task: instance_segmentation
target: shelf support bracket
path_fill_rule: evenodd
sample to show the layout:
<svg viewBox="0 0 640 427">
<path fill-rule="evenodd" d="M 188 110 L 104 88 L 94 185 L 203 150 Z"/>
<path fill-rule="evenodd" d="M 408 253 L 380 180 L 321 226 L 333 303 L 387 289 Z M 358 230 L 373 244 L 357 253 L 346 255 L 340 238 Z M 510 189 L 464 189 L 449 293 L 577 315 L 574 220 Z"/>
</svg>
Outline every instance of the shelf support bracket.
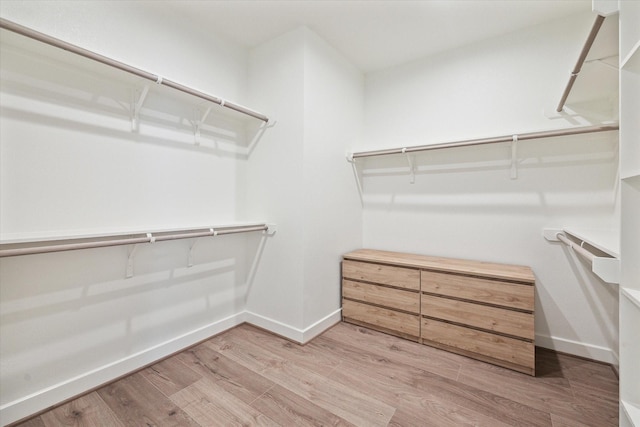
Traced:
<svg viewBox="0 0 640 427">
<path fill-rule="evenodd" d="M 135 96 L 136 94 L 134 90 L 131 111 L 132 131 L 134 132 L 139 130 L 139 113 L 145 101 L 149 91 L 149 85 L 145 85 L 137 101 L 136 102 Z"/>
<path fill-rule="evenodd" d="M 134 274 L 134 261 L 135 255 L 140 245 L 141 244 L 135 244 L 128 250 L 128 255 L 126 271 L 126 278 L 131 278 Z M 147 233 L 146 236 L 149 239 L 148 243 L 155 243 L 155 237 L 151 233 Z"/>
<path fill-rule="evenodd" d="M 192 245 L 191 246 L 189 251 L 188 262 L 188 267 L 192 267 L 194 264 L 193 257 L 194 259 L 194 250 L 201 238 L 196 238 Z M 212 236 L 217 236 L 217 231 L 216 231 L 212 228 L 209 229 L 209 230 Z"/>
<path fill-rule="evenodd" d="M 358 171 L 357 167 L 356 160 L 353 156 L 353 153 L 349 152 L 348 152 L 346 156 L 347 160 L 352 166 L 353 173 L 355 178 L 361 201 L 362 203 L 363 199 L 363 190 L 362 185 Z"/>
<path fill-rule="evenodd" d="M 413 184 L 415 183 L 415 170 L 412 157 L 407 153 L 406 148 L 402 148 L 402 152 L 406 157 L 408 163 L 409 169 L 410 179 L 410 183 Z"/>
<path fill-rule="evenodd" d="M 517 151 L 518 135 L 513 135 L 512 139 L 511 148 L 511 160 L 510 177 L 513 181 L 514 180 L 518 178 L 517 157 Z"/>
<path fill-rule="evenodd" d="M 200 145 L 201 128 L 211 111 L 211 106 L 208 106 L 206 110 L 202 116 L 199 120 L 196 120 L 195 126 L 194 137 L 194 141 L 195 145 Z"/>
</svg>

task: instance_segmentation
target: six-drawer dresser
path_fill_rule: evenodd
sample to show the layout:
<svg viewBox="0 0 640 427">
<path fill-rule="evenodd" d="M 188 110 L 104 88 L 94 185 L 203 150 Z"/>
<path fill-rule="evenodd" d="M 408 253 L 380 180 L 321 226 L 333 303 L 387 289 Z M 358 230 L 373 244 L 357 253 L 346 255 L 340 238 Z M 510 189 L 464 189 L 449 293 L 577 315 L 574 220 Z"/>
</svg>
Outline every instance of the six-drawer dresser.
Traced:
<svg viewBox="0 0 640 427">
<path fill-rule="evenodd" d="M 365 249 L 344 254 L 342 264 L 342 313 L 344 321 L 360 325 L 529 374 L 535 376 L 534 310 L 535 278 L 529 267 Z"/>
</svg>

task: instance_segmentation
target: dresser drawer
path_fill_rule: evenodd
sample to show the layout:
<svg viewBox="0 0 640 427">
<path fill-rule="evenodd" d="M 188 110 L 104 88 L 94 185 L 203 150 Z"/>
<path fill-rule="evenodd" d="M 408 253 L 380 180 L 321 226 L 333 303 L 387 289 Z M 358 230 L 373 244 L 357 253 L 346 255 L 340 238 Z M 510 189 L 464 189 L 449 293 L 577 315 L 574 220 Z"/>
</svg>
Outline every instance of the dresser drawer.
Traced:
<svg viewBox="0 0 640 427">
<path fill-rule="evenodd" d="M 458 323 L 523 338 L 530 340 L 534 340 L 534 318 L 532 313 L 528 313 L 456 300 L 422 294 L 422 315 Z"/>
<path fill-rule="evenodd" d="M 430 293 L 497 305 L 534 312 L 534 286 L 527 284 L 514 283 L 481 278 L 477 277 L 449 274 L 430 271 L 422 271 L 421 278 L 422 291 Z"/>
<path fill-rule="evenodd" d="M 510 368 L 533 374 L 535 366 L 535 356 L 533 343 L 451 324 L 430 319 L 422 318 L 421 336 L 426 343 L 452 351 L 458 351 L 462 354 L 488 361 L 502 361 L 508 363 Z"/>
<path fill-rule="evenodd" d="M 346 321 L 352 320 L 364 323 L 374 328 L 378 328 L 385 332 L 389 332 L 418 339 L 420 335 L 420 323 L 419 316 L 400 312 L 345 299 L 343 299 L 342 311 L 343 319 Z"/>
<path fill-rule="evenodd" d="M 344 279 L 342 283 L 342 291 L 343 297 L 398 310 L 419 314 L 420 306 L 420 293 L 413 291 L 408 291 L 365 283 L 352 281 Z"/>
<path fill-rule="evenodd" d="M 369 263 L 347 260 L 342 261 L 342 274 L 343 278 L 383 284 L 403 288 L 416 290 L 420 290 L 420 270 L 372 263 Z"/>
</svg>

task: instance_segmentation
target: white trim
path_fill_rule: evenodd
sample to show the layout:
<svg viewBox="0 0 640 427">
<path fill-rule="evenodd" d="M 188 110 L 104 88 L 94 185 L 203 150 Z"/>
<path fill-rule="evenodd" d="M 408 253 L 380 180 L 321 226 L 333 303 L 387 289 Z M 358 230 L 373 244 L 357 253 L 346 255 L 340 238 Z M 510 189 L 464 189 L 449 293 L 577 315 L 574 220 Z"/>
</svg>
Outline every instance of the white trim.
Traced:
<svg viewBox="0 0 640 427">
<path fill-rule="evenodd" d="M 324 317 L 305 329 L 303 333 L 303 339 L 302 343 L 306 343 L 310 341 L 314 338 L 322 333 L 342 320 L 341 307 L 335 311 Z"/>
<path fill-rule="evenodd" d="M 567 339 L 540 334 L 536 334 L 535 339 L 535 344 L 538 346 L 590 359 L 607 363 L 614 365 L 618 363 L 618 359 L 616 353 L 611 349 L 604 347 L 580 342 Z"/>
<path fill-rule="evenodd" d="M 247 311 L 245 315 L 246 322 L 253 325 L 267 330 L 271 332 L 301 344 L 305 344 L 315 337 L 341 320 L 341 307 L 303 330 L 267 317 Z"/>
<path fill-rule="evenodd" d="M 341 320 L 341 308 L 333 312 L 304 329 L 299 329 L 275 320 L 253 313 L 244 311 L 204 326 L 182 335 L 157 345 L 51 386 L 6 404 L 0 407 L 0 424 L 5 425 L 10 424 L 32 415 L 67 400 L 97 388 L 118 378 L 129 374 L 220 333 L 246 322 L 302 344 L 306 343 Z"/>
<path fill-rule="evenodd" d="M 63 382 L 51 386 L 6 404 L 0 407 L 0 421 L 3 426 L 17 421 L 86 392 L 135 371 L 219 333 L 245 322 L 245 311 L 236 314 L 204 326 L 162 343 L 72 378 Z"/>
</svg>

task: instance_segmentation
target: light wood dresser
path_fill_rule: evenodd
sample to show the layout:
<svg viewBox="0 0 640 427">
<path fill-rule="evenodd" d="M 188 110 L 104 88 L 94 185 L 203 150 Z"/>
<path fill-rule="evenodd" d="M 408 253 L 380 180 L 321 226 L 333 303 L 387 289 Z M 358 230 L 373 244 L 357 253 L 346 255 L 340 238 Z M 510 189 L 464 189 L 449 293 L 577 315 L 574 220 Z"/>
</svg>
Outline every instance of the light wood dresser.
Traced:
<svg viewBox="0 0 640 427">
<path fill-rule="evenodd" d="M 342 265 L 342 313 L 344 321 L 360 325 L 535 376 L 534 307 L 535 279 L 532 270 L 528 267 L 364 249 L 344 254 Z"/>
</svg>

